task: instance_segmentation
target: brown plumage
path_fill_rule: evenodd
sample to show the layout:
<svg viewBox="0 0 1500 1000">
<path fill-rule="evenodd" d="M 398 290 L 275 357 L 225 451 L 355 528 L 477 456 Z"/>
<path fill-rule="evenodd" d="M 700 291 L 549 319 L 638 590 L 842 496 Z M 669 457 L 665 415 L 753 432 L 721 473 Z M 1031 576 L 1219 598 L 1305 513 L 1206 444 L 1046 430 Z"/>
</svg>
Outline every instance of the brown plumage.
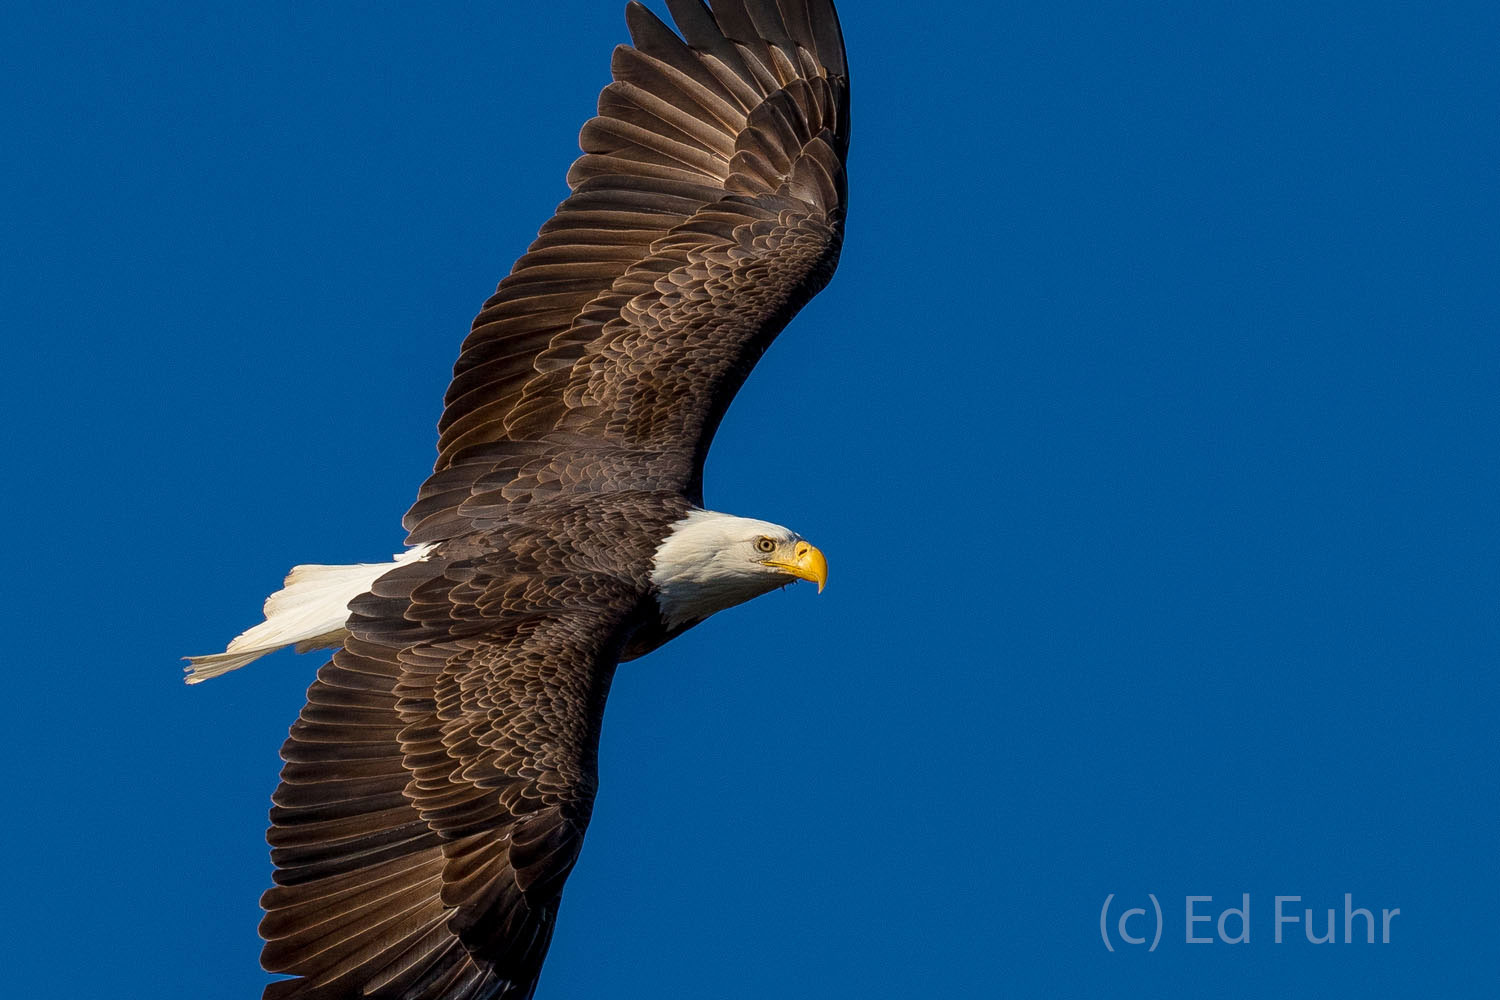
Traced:
<svg viewBox="0 0 1500 1000">
<path fill-rule="evenodd" d="M 529 998 L 550 939 L 564 881 L 576 860 L 594 801 L 600 717 L 617 661 L 649 650 L 693 622 L 668 621 L 653 576 L 653 557 L 677 523 L 702 504 L 702 466 L 711 438 L 733 396 L 771 340 L 833 273 L 843 232 L 849 84 L 838 23 L 830 0 L 667 0 L 682 38 L 636 2 L 626 9 L 634 46 L 622 46 L 568 177 L 572 192 L 477 317 L 459 356 L 440 426 L 439 459 L 405 520 L 410 542 L 434 546 L 423 559 L 398 565 L 350 603 L 346 638 L 315 681 L 281 754 L 285 763 L 270 820 L 276 885 L 263 897 L 264 968 L 298 977 L 268 986 L 266 1000 L 378 998 Z"/>
</svg>

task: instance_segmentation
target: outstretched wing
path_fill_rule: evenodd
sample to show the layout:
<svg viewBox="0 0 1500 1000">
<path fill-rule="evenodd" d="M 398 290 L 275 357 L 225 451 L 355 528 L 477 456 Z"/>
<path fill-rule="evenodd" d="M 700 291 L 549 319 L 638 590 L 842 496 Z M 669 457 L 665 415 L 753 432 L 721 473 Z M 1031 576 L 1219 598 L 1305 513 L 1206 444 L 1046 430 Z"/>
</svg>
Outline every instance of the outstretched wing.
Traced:
<svg viewBox="0 0 1500 1000">
<path fill-rule="evenodd" d="M 473 496 L 503 491 L 508 502 L 575 489 L 670 489 L 701 502 L 702 463 L 717 424 L 755 362 L 788 321 L 831 277 L 840 251 L 845 205 L 844 161 L 848 145 L 848 79 L 839 24 L 830 0 L 715 0 L 711 10 L 698 0 L 667 0 L 681 38 L 637 2 L 626 9 L 633 44 L 615 50 L 612 82 L 601 94 L 598 115 L 581 131 L 582 156 L 567 175 L 572 192 L 477 317 L 458 360 L 442 417 L 437 466 L 405 521 L 413 543 L 450 537 L 466 527 L 463 505 Z"/>
<path fill-rule="evenodd" d="M 539 572 L 548 559 L 537 538 L 516 537 L 506 553 L 459 560 L 440 556 L 395 570 L 351 606 L 350 636 L 318 678 L 282 752 L 285 763 L 269 830 L 277 883 L 263 898 L 264 968 L 299 977 L 268 986 L 265 1000 L 351 1000 L 356 997 L 521 1000 L 530 996 L 550 939 L 563 883 L 576 860 L 595 794 L 597 741 L 605 696 L 640 597 L 613 577 Z"/>
</svg>

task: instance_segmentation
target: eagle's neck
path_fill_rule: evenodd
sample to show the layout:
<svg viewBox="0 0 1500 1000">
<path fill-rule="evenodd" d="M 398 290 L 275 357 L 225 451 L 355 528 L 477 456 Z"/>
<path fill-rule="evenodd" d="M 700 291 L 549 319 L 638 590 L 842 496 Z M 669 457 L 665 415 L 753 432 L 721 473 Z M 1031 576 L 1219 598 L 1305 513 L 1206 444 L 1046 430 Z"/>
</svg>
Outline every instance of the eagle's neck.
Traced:
<svg viewBox="0 0 1500 1000">
<path fill-rule="evenodd" d="M 662 620 L 669 630 L 683 629 L 716 613 L 766 593 L 785 583 L 745 557 L 747 541 L 760 534 L 773 534 L 784 529 L 766 522 L 703 510 L 694 510 L 673 525 L 654 553 L 651 580 L 656 589 Z"/>
</svg>

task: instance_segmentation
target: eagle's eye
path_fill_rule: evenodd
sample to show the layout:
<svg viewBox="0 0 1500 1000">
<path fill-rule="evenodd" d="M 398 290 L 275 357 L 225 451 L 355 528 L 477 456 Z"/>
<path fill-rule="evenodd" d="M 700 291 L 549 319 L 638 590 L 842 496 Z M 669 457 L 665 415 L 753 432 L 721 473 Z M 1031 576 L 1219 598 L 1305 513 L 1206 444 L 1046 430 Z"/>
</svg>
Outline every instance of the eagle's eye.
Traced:
<svg viewBox="0 0 1500 1000">
<path fill-rule="evenodd" d="M 768 554 L 774 552 L 776 548 L 776 544 L 770 537 L 760 536 L 755 543 L 755 547 L 759 552 Z"/>
</svg>

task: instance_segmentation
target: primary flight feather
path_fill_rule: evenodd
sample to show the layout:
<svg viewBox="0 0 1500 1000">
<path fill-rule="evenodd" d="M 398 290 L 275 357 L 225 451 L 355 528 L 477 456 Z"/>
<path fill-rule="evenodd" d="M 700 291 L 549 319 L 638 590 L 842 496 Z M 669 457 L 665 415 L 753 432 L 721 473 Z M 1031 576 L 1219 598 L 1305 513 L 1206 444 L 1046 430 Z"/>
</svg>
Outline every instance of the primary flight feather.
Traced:
<svg viewBox="0 0 1500 1000">
<path fill-rule="evenodd" d="M 277 873 L 263 900 L 264 968 L 296 977 L 267 986 L 265 1000 L 530 998 L 535 988 L 561 896 L 593 807 L 600 719 L 616 663 L 644 654 L 716 612 L 796 580 L 827 581 L 824 555 L 786 527 L 704 510 L 702 468 L 715 428 L 756 361 L 793 315 L 830 280 L 839 256 L 845 216 L 849 89 L 841 32 L 830 0 L 666 0 L 680 35 L 637 2 L 626 7 L 632 45 L 617 48 L 597 116 L 584 126 L 567 198 L 473 321 L 445 399 L 436 466 L 404 520 L 411 548 L 387 564 L 297 567 L 266 605 L 266 620 L 237 638 L 223 654 L 192 658 L 187 682 L 204 681 L 281 647 L 337 649 L 319 673 L 286 743 L 268 836 Z"/>
</svg>

